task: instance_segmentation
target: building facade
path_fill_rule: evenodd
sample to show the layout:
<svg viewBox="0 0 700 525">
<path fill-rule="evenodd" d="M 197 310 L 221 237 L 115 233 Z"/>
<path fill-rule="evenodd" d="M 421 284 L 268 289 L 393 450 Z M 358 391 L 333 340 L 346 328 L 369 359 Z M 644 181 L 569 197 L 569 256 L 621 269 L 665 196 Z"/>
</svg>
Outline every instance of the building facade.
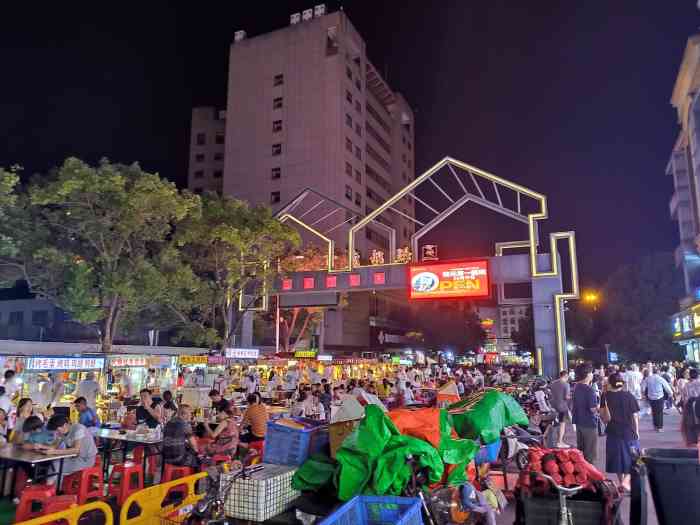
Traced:
<svg viewBox="0 0 700 525">
<path fill-rule="evenodd" d="M 188 188 L 195 193 L 200 194 L 205 191 L 210 191 L 222 193 L 223 189 L 224 158 L 225 152 L 225 133 L 226 111 L 217 109 L 213 107 L 194 107 L 192 112 L 188 177 Z"/>
<path fill-rule="evenodd" d="M 680 301 L 681 311 L 672 318 L 671 323 L 674 340 L 686 348 L 686 358 L 700 361 L 700 316 L 695 313 L 700 306 L 695 304 L 700 302 L 700 214 L 700 120 L 700 35 L 693 35 L 688 40 L 671 98 L 671 103 L 677 113 L 680 130 L 666 169 L 666 175 L 672 177 L 674 191 L 669 203 L 670 218 L 678 223 L 680 244 L 675 251 L 675 262 L 683 277 L 685 295 Z"/>
<path fill-rule="evenodd" d="M 291 15 L 289 26 L 249 38 L 239 30 L 230 49 L 223 160 L 223 173 L 213 157 L 221 158 L 220 145 L 221 137 L 211 143 L 211 136 L 220 137 L 223 120 L 213 108 L 194 108 L 193 117 L 189 177 L 189 187 L 195 191 L 213 189 L 254 204 L 268 204 L 276 213 L 308 187 L 351 210 L 344 213 L 362 217 L 374 210 L 415 178 L 415 128 L 413 111 L 401 94 L 392 89 L 368 58 L 365 42 L 343 11 L 326 14 L 323 5 L 311 10 Z M 371 299 L 367 294 L 353 293 L 347 306 L 325 310 L 321 339 L 329 350 L 362 349 L 371 345 L 369 315 Z M 411 199 L 398 205 L 399 209 L 380 221 L 396 230 L 396 247 L 408 246 L 414 230 L 415 202 Z M 357 246 L 365 258 L 374 250 L 382 250 L 389 261 L 390 240 L 386 232 L 369 224 Z M 339 228 L 327 234 L 340 252 L 347 249 L 347 229 Z M 401 294 L 386 293 L 386 301 L 406 301 Z"/>
</svg>

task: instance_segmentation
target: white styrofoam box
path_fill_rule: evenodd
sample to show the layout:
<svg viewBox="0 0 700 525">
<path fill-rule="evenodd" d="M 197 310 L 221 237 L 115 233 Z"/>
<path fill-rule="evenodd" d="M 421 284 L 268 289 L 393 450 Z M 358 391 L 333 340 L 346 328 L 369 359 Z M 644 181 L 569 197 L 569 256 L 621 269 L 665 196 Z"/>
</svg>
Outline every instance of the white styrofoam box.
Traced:
<svg viewBox="0 0 700 525">
<path fill-rule="evenodd" d="M 249 479 L 240 479 L 235 482 L 225 499 L 225 513 L 227 517 L 258 522 L 265 521 L 288 510 L 295 499 L 302 494 L 292 488 L 292 478 L 298 467 L 263 463 L 264 469 L 258 472 L 253 473 Z M 227 477 L 234 474 L 222 474 L 221 486 L 227 486 Z"/>
</svg>

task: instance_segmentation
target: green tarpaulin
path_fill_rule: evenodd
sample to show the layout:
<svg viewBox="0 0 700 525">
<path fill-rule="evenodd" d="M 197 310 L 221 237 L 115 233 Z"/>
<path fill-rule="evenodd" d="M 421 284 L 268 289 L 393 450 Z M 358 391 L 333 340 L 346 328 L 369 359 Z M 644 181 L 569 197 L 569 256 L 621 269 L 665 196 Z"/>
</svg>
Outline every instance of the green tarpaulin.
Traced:
<svg viewBox="0 0 700 525">
<path fill-rule="evenodd" d="M 527 415 L 517 401 L 508 395 L 496 390 L 489 390 L 484 395 L 482 399 L 471 409 L 462 413 L 454 414 L 453 410 L 461 408 L 465 403 L 464 401 L 453 404 L 448 409 L 451 413 L 451 419 L 455 429 L 460 437 L 472 439 L 480 439 L 482 443 L 487 444 L 493 443 L 500 438 L 500 434 L 503 428 L 514 425 L 527 425 L 529 421 Z"/>
</svg>

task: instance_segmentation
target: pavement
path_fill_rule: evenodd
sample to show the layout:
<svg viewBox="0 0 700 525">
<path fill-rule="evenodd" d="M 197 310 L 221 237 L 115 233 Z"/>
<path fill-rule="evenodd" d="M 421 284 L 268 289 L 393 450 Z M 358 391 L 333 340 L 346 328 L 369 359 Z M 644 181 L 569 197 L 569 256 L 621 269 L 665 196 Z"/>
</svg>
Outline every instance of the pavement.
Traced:
<svg viewBox="0 0 700 525">
<path fill-rule="evenodd" d="M 654 430 L 650 416 L 643 416 L 640 422 L 640 441 L 642 449 L 653 448 L 685 448 L 683 437 L 680 430 L 681 418 L 677 410 L 673 409 L 664 418 L 664 433 L 658 433 Z M 499 515 L 497 521 L 497 525 L 513 525 L 515 518 L 515 503 L 511 501 L 503 513 Z M 656 514 L 650 490 L 647 486 L 648 502 L 648 525 L 658 525 Z M 597 467 L 604 472 L 605 458 L 605 437 L 600 437 L 598 444 L 598 456 Z M 621 517 L 623 525 L 637 525 L 630 523 L 629 511 L 630 505 L 630 498 L 626 497 L 623 501 L 621 512 Z M 575 445 L 576 441 L 575 435 L 570 428 L 566 436 L 566 442 Z M 514 486 L 517 474 L 509 474 L 509 487 Z M 617 475 L 608 474 L 609 478 L 617 482 Z M 502 479 L 498 476 L 494 476 L 495 481 Z"/>
</svg>

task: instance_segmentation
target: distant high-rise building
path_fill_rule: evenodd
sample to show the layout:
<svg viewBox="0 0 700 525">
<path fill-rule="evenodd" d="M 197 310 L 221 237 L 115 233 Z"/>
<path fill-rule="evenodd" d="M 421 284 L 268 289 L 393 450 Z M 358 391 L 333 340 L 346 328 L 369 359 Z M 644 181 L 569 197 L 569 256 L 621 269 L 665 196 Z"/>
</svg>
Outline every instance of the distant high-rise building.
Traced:
<svg viewBox="0 0 700 525">
<path fill-rule="evenodd" d="M 671 98 L 671 103 L 677 111 L 679 124 L 681 128 L 666 169 L 666 174 L 673 178 L 674 191 L 669 204 L 670 217 L 678 222 L 680 243 L 675 252 L 676 265 L 682 273 L 685 287 L 685 295 L 680 302 L 681 311 L 672 319 L 672 329 L 675 340 L 686 347 L 687 357 L 692 360 L 700 360 L 700 339 L 695 336 L 700 332 L 700 215 L 700 35 L 693 35 L 688 40 Z"/>
<path fill-rule="evenodd" d="M 195 107 L 192 111 L 192 116 L 188 178 L 188 188 L 197 194 L 206 191 L 213 191 L 221 193 L 223 189 L 223 182 L 225 147 L 225 132 L 226 112 L 212 107 Z"/>
<path fill-rule="evenodd" d="M 374 210 L 415 178 L 415 127 L 413 111 L 401 94 L 392 89 L 367 56 L 366 43 L 343 11 L 325 14 L 320 7 L 290 18 L 290 26 L 247 39 L 245 32 L 237 32 L 230 51 L 225 128 L 225 149 L 222 186 L 216 186 L 215 165 L 208 165 L 210 155 L 219 153 L 204 151 L 221 122 L 212 108 L 196 108 L 193 113 L 189 182 L 191 190 L 222 189 L 223 193 L 257 204 L 268 204 L 276 212 L 308 187 L 347 208 L 346 214 L 362 217 Z M 329 311 L 324 322 L 329 325 L 324 342 L 331 347 L 366 347 L 370 345 L 367 319 L 371 301 L 367 294 L 354 293 L 350 308 L 344 308 L 344 314 Z M 403 200 L 381 218 L 381 222 L 396 229 L 396 247 L 407 246 L 414 231 L 415 202 L 411 198 Z M 388 262 L 395 254 L 389 254 L 390 240 L 385 230 L 368 225 L 356 245 L 364 251 L 382 250 Z M 327 234 L 341 251 L 347 246 L 347 229 L 338 228 Z M 388 305 L 392 294 L 387 294 Z"/>
</svg>

